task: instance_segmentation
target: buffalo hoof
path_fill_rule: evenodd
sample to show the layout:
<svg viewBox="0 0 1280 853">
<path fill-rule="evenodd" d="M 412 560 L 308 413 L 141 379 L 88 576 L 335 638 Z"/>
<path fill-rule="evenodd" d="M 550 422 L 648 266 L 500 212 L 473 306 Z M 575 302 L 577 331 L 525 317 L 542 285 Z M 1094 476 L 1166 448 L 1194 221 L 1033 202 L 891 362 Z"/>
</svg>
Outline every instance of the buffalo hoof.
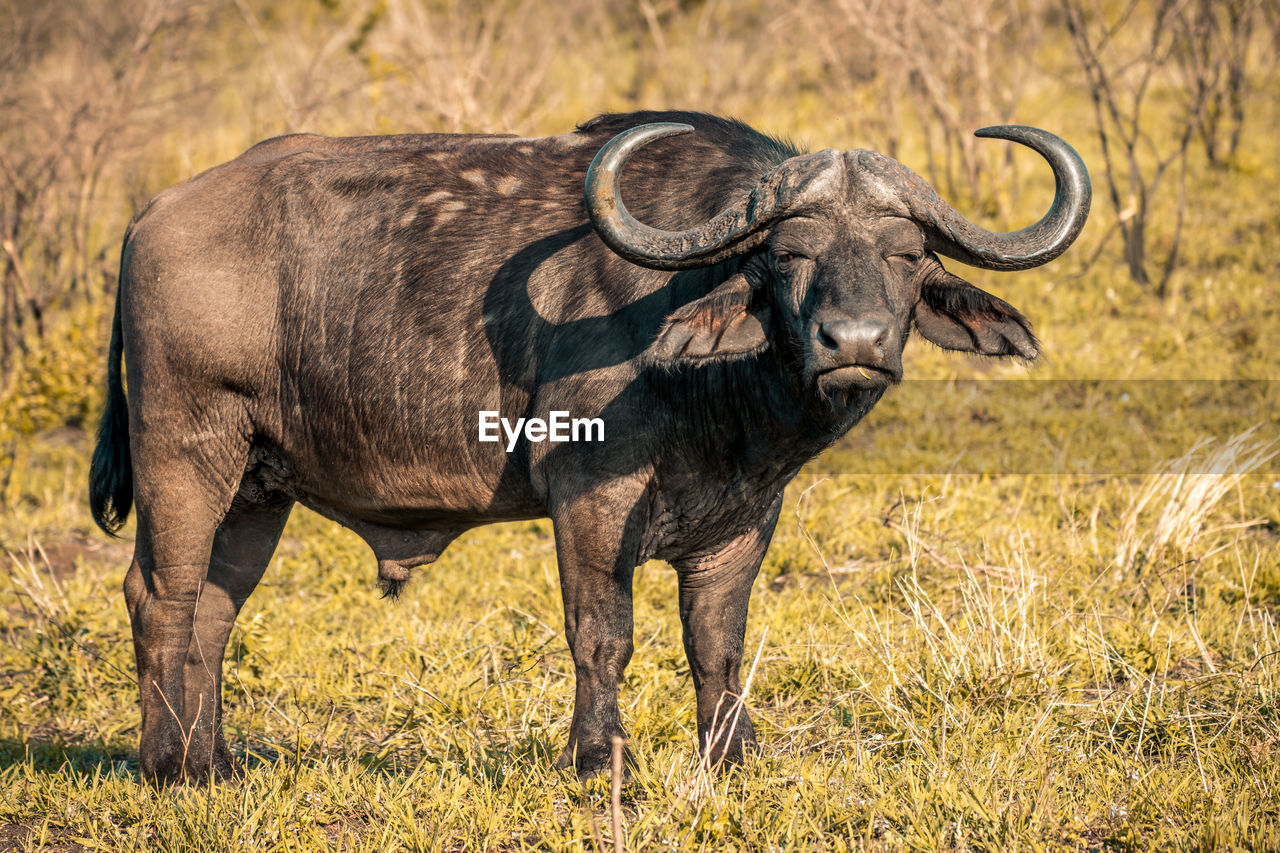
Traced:
<svg viewBox="0 0 1280 853">
<path fill-rule="evenodd" d="M 739 767 L 747 761 L 749 757 L 759 752 L 760 748 L 754 738 L 744 739 L 733 740 L 723 748 L 713 749 L 709 754 L 704 750 L 703 754 L 708 766 L 718 774 L 725 774 Z"/>
<path fill-rule="evenodd" d="M 203 787 L 212 783 L 236 783 L 242 778 L 244 773 L 226 748 L 223 747 L 201 762 L 188 754 L 184 762 L 181 752 L 149 758 L 145 756 L 141 760 L 139 774 L 142 781 L 161 788 L 181 784 Z"/>
<path fill-rule="evenodd" d="M 727 772 L 739 766 L 760 749 L 755 736 L 754 726 L 744 713 L 737 721 L 733 733 L 728 732 L 723 725 L 713 721 L 703 725 L 704 737 L 702 753 L 705 761 L 710 768 L 722 773 Z"/>
<path fill-rule="evenodd" d="M 575 770 L 579 779 L 584 781 L 598 775 L 612 773 L 612 744 L 587 744 L 579 742 L 566 747 L 555 764 L 556 769 L 563 770 L 571 769 Z M 622 776 L 624 782 L 630 782 L 634 759 L 629 748 L 623 748 Z"/>
</svg>

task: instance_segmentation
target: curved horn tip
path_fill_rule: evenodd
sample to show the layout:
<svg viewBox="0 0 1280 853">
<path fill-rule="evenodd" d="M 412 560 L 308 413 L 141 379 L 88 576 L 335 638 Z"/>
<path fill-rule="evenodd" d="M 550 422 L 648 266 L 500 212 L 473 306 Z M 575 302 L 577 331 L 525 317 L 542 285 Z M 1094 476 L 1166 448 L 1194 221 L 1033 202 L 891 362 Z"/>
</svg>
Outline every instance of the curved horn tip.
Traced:
<svg viewBox="0 0 1280 853">
<path fill-rule="evenodd" d="M 679 122 L 654 122 L 635 126 L 618 134 L 615 139 L 620 141 L 625 140 L 629 141 L 634 140 L 639 144 L 644 144 L 662 138 L 693 132 L 695 128 L 691 125 Z"/>
<path fill-rule="evenodd" d="M 655 122 L 640 126 L 655 130 L 661 128 L 664 133 L 679 134 L 695 131 L 695 127 L 687 123 L 677 122 Z"/>
<path fill-rule="evenodd" d="M 605 175 L 611 175 L 638 149 L 658 139 L 689 133 L 696 129 L 691 125 L 677 122 L 653 122 L 632 127 L 617 134 L 598 150 L 590 165 L 587 175 L 587 191 L 589 196 L 595 191 L 593 187 L 604 187 Z"/>
<path fill-rule="evenodd" d="M 1056 174 L 1061 178 L 1060 170 L 1065 169 L 1076 183 L 1084 184 L 1079 190 L 1090 195 L 1090 180 L 1086 166 L 1079 154 L 1068 142 L 1052 132 L 1026 125 L 995 125 L 975 130 L 974 135 L 980 138 L 994 138 L 1014 142 L 1033 149 L 1050 161 Z M 1084 210 L 1087 215 L 1089 198 L 1086 194 Z"/>
<path fill-rule="evenodd" d="M 1047 156 L 1049 149 L 1060 149 L 1083 167 L 1083 161 L 1073 147 L 1059 136 L 1049 131 L 1031 126 L 1010 124 L 984 127 L 973 132 L 975 137 L 1000 139 L 1017 143 L 1031 148 Z"/>
<path fill-rule="evenodd" d="M 591 163 L 587 173 L 588 195 L 592 193 L 592 186 L 603 179 L 605 175 L 613 172 L 637 150 L 658 139 L 689 133 L 696 129 L 690 124 L 676 122 L 653 122 L 632 127 L 617 134 L 597 152 Z"/>
<path fill-rule="evenodd" d="M 1050 210 L 1034 225 L 1010 233 L 992 233 L 970 223 L 947 205 L 926 213 L 940 232 L 941 253 L 982 268 L 1008 270 L 1032 268 L 1053 260 L 1069 247 L 1083 228 L 1091 205 L 1092 189 L 1087 167 L 1078 153 L 1064 140 L 1051 132 L 1030 126 L 1009 124 L 984 127 L 975 131 L 976 137 L 1002 139 L 1031 148 L 1049 162 L 1054 174 L 1056 192 Z"/>
<path fill-rule="evenodd" d="M 1014 141 L 1019 141 L 1033 135 L 1052 135 L 1045 131 L 1031 126 L 1021 125 L 995 125 L 981 128 L 974 131 L 974 137 L 1004 139 Z"/>
</svg>

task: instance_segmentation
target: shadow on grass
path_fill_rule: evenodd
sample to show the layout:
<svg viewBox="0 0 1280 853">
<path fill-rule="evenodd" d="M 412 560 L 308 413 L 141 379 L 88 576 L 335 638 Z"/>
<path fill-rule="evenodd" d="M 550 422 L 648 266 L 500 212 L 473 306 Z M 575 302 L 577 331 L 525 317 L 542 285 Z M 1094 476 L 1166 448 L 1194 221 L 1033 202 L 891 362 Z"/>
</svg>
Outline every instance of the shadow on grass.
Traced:
<svg viewBox="0 0 1280 853">
<path fill-rule="evenodd" d="M 26 739 L 0 738 L 0 772 L 25 764 L 37 773 L 60 773 L 73 772 L 79 775 L 117 775 L 124 773 L 136 775 L 138 762 L 135 749 L 118 740 L 93 740 L 80 743 L 55 737 L 45 738 L 37 736 Z"/>
<path fill-rule="evenodd" d="M 476 742 L 465 744 L 442 741 L 435 750 L 429 746 L 380 744 L 373 740 L 325 748 L 312 744 L 300 750 L 286 741 L 232 741 L 230 750 L 244 776 L 279 773 L 294 775 L 300 772 L 325 774 L 341 768 L 390 781 L 403 780 L 414 776 L 447 774 L 464 777 L 493 786 L 501 786 L 510 776 L 555 775 L 553 765 L 563 746 L 557 737 L 530 733 L 508 741 Z M 137 758 L 131 751 L 127 758 L 128 766 L 136 772 Z"/>
<path fill-rule="evenodd" d="M 562 745 L 554 738 L 531 734 L 507 742 L 475 743 L 464 749 L 455 744 L 442 744 L 439 753 L 426 752 L 420 747 L 337 749 L 323 752 L 310 747 L 300 755 L 287 744 L 258 742 L 246 751 L 232 747 L 245 778 L 260 774 L 307 772 L 323 775 L 343 765 L 373 777 L 402 781 L 413 776 L 446 774 L 465 777 L 487 786 L 500 787 L 511 777 L 544 776 L 556 775 L 553 766 Z M 24 765 L 37 774 L 72 774 L 82 777 L 123 776 L 137 780 L 139 763 L 134 742 L 118 739 L 77 742 L 55 737 L 34 736 L 26 739 L 0 738 L 0 773 Z"/>
</svg>

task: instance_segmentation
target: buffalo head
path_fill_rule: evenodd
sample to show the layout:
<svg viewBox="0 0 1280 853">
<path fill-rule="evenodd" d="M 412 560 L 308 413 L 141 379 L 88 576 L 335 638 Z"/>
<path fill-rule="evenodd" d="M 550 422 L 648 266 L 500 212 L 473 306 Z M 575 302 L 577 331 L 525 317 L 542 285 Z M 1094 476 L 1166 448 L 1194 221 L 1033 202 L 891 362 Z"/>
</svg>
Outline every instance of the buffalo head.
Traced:
<svg viewBox="0 0 1280 853">
<path fill-rule="evenodd" d="M 923 337 L 947 349 L 1031 359 L 1039 352 L 1028 322 L 1015 308 L 943 269 L 938 254 L 986 269 L 1015 270 L 1045 264 L 1066 250 L 1084 225 L 1092 198 L 1085 164 L 1068 144 L 1048 132 L 1024 126 L 998 126 L 977 131 L 978 136 L 1006 139 L 1029 146 L 1046 158 L 1054 172 L 1058 192 L 1050 209 L 1037 224 L 1013 233 L 992 233 L 969 222 L 943 200 L 921 177 L 891 158 L 867 150 L 825 151 L 792 157 L 765 175 L 748 195 L 700 226 L 679 233 L 644 225 L 629 214 L 619 193 L 619 175 L 631 154 L 650 141 L 694 130 L 686 124 L 664 122 L 637 126 L 614 137 L 595 156 L 586 178 L 587 207 L 598 234 L 617 254 L 638 265 L 661 270 L 690 270 L 741 257 L 737 273 L 707 294 L 670 315 L 647 355 L 652 362 L 669 365 L 698 363 L 751 355 L 773 345 L 809 391 L 832 401 L 847 399 L 849 391 L 879 389 L 902 378 L 902 351 L 912 324 Z"/>
</svg>

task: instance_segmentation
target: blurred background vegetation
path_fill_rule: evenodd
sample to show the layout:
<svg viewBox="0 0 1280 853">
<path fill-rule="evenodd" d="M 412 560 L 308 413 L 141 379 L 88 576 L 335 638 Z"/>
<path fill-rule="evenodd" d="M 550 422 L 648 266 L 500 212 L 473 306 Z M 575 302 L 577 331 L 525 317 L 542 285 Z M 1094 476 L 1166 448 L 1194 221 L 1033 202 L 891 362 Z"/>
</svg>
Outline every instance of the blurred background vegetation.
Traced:
<svg viewBox="0 0 1280 853">
<path fill-rule="evenodd" d="M 301 510 L 237 631 L 235 677 L 274 697 L 270 709 L 228 686 L 228 713 L 244 749 L 269 765 L 249 793 L 172 807 L 111 774 L 132 759 L 137 711 L 120 587 L 130 548 L 98 536 L 83 505 L 88 448 L 100 400 L 120 241 L 131 214 L 155 193 L 280 132 L 501 131 L 558 134 L 601 111 L 682 107 L 726 114 L 810 147 L 880 149 L 919 171 L 968 216 L 995 229 L 1026 226 L 1046 209 L 1053 182 L 1035 154 L 971 136 L 972 129 L 1010 121 L 1048 128 L 1078 147 L 1094 175 L 1094 213 L 1077 246 L 1053 265 L 1013 276 L 969 272 L 1031 316 L 1046 350 L 1035 370 L 908 347 L 908 378 L 1277 380 L 1280 360 L 1280 4 L 1273 0 L 558 0 L 0 0 L 0 546 L 10 572 L 0 587 L 0 746 L 1 819 L 107 845 L 227 843 L 209 816 L 261 829 L 282 845 L 301 828 L 297 757 L 313 756 L 302 780 L 334 823 L 377 850 L 382 828 L 405 846 L 579 846 L 600 832 L 577 801 L 501 780 L 560 743 L 569 685 L 548 525 L 541 522 L 478 531 L 457 544 L 391 618 L 375 600 L 367 550 L 349 534 Z M 754 694 L 765 739 L 779 745 L 761 765 L 762 783 L 726 797 L 662 799 L 673 775 L 720 791 L 694 772 L 682 651 L 658 576 L 637 599 L 639 647 L 623 706 L 655 771 L 648 802 L 634 804 L 632 839 L 691 846 L 744 837 L 744 820 L 784 847 L 815 827 L 896 847 L 1106 846 L 1110 849 L 1277 844 L 1280 734 L 1280 484 L 1275 479 L 1268 430 L 1206 451 L 1252 459 L 1259 475 L 1208 478 L 1193 452 L 1153 479 L 959 476 L 801 477 L 764 569 L 748 645 L 769 643 Z M 855 435 L 902 451 L 904 472 L 952 434 L 904 439 L 935 398 L 891 393 Z M 444 743 L 439 773 L 460 791 L 432 826 L 392 810 L 387 784 L 431 804 L 434 769 L 396 777 L 364 772 L 436 755 Z M 428 666 L 450 708 L 413 704 Z M 516 696 L 527 712 L 515 720 L 505 684 L 529 671 Z"/>
<path fill-rule="evenodd" d="M 507 131 L 530 135 L 560 133 L 598 112 L 644 107 L 692 108 L 732 115 L 815 147 L 870 147 L 907 161 L 971 216 L 1007 223 L 1031 221 L 1044 194 L 1019 207 L 1026 168 L 1038 192 L 1045 180 L 1034 158 L 971 136 L 976 127 L 1005 122 L 1036 124 L 1064 135 L 1085 153 L 1093 169 L 1098 200 L 1089 232 L 1066 264 L 1122 266 L 1143 294 L 1165 299 L 1180 282 L 1192 287 L 1205 252 L 1183 248 L 1208 236 L 1194 230 L 1202 192 L 1229 193 L 1235 177 L 1255 185 L 1259 218 L 1238 225 L 1257 231 L 1274 223 L 1276 101 L 1275 57 L 1280 50 L 1280 5 L 1262 0 L 974 0 L 936 5 L 918 0 L 647 0 L 601 3 L 594 0 L 280 0 L 145 0 L 121 5 L 92 0 L 3 0 L 0 4 L 0 313 L 0 507 L 9 498 L 23 437 L 61 425 L 83 426 L 96 408 L 106 317 L 114 289 L 120 237 L 132 212 L 154 193 L 271 135 L 306 130 L 335 135 L 411 131 Z"/>
</svg>

